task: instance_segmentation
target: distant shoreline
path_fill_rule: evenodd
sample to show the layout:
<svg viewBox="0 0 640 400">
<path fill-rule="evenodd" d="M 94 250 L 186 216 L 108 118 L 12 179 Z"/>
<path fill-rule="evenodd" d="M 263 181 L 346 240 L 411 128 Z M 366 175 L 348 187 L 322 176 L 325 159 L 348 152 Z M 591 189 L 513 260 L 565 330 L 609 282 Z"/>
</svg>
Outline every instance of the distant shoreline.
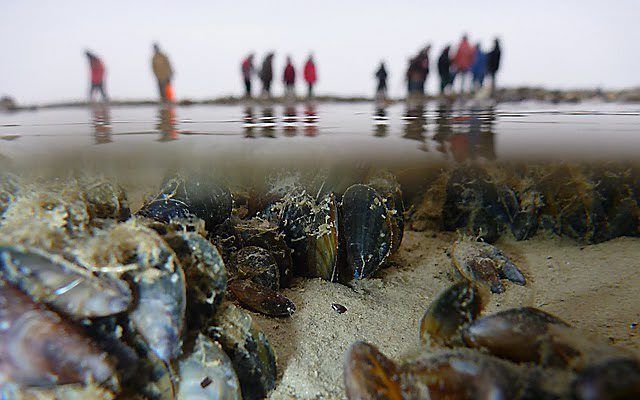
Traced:
<svg viewBox="0 0 640 400">
<path fill-rule="evenodd" d="M 555 90 L 532 87 L 500 88 L 495 97 L 495 103 L 531 101 L 542 101 L 552 103 L 577 103 L 587 100 L 598 100 L 606 102 L 617 102 L 640 103 L 640 88 L 617 90 L 584 89 L 580 90 Z M 248 102 L 278 104 L 292 103 L 291 99 L 280 97 L 265 98 L 257 97 L 249 99 L 236 96 L 224 96 L 216 98 L 200 100 L 184 99 L 177 101 L 174 105 L 181 106 L 204 105 L 230 105 L 243 104 Z M 11 107 L 0 107 L 0 110 L 17 111 L 63 108 L 86 107 L 92 104 L 88 102 L 79 100 L 29 105 L 16 104 Z M 374 102 L 379 101 L 374 97 L 354 96 L 320 95 L 310 99 L 319 103 L 345 103 Z M 134 99 L 130 100 L 113 100 L 109 102 L 109 106 L 146 106 L 159 104 L 158 100 L 146 99 Z M 473 96 L 424 96 L 424 101 L 443 100 L 453 101 L 459 99 L 471 99 Z M 389 98 L 384 102 L 389 104 L 405 102 L 406 98 Z M 304 97 L 297 97 L 294 102 L 302 102 L 310 100 Z"/>
</svg>

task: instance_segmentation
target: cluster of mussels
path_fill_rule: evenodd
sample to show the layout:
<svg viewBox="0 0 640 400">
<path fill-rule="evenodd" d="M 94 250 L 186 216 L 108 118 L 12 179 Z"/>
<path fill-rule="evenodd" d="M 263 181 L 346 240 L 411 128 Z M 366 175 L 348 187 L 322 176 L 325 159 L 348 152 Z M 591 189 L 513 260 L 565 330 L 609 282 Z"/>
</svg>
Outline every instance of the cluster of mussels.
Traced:
<svg viewBox="0 0 640 400">
<path fill-rule="evenodd" d="M 176 399 L 214 398 L 246 400 L 264 398 L 274 388 L 277 375 L 276 357 L 264 333 L 256 325 L 249 314 L 232 303 L 269 316 L 284 317 L 293 314 L 296 305 L 277 290 L 290 285 L 293 274 L 342 282 L 369 277 L 379 270 L 401 243 L 403 227 L 400 187 L 391 175 L 378 175 L 365 184 L 353 185 L 341 193 L 309 195 L 302 185 L 277 184 L 265 197 L 244 199 L 258 212 L 241 212 L 230 190 L 221 183 L 203 175 L 175 176 L 165 180 L 160 191 L 132 216 L 123 190 L 109 181 L 83 176 L 64 182 L 27 183 L 7 173 L 0 180 L 0 391 L 3 399 L 113 398 Z"/>
<path fill-rule="evenodd" d="M 611 163 L 604 165 L 583 165 L 561 164 L 514 166 L 465 166 L 444 172 L 429 190 L 413 214 L 413 229 L 419 229 L 428 227 L 452 231 L 461 230 L 467 234 L 481 237 L 485 242 L 493 243 L 503 234 L 510 232 L 516 240 L 528 239 L 541 230 L 588 243 L 597 243 L 621 236 L 640 236 L 640 170 L 635 166 Z"/>
<path fill-rule="evenodd" d="M 381 399 L 469 400 L 474 399 L 540 399 L 569 400 L 640 399 L 640 357 L 631 351 L 616 347 L 597 338 L 590 337 L 559 318 L 540 309 L 529 307 L 508 309 L 491 315 L 481 316 L 490 294 L 487 287 L 493 292 L 500 292 L 504 290 L 499 278 L 504 277 L 518 284 L 524 284 L 524 277 L 515 265 L 491 244 L 463 240 L 455 243 L 452 249 L 452 263 L 462 279 L 439 294 L 426 311 L 420 323 L 420 350 L 400 362 L 391 361 L 372 345 L 364 342 L 355 342 L 346 355 L 344 375 L 347 397 L 352 400 Z"/>
</svg>

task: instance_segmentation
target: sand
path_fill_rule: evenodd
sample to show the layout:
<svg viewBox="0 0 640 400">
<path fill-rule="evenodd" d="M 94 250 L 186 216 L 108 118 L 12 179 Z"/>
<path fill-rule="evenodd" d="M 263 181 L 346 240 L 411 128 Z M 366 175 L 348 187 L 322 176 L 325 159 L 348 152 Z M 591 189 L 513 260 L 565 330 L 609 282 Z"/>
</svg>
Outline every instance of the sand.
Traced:
<svg viewBox="0 0 640 400">
<path fill-rule="evenodd" d="M 344 354 L 353 341 L 362 340 L 374 343 L 389 357 L 396 359 L 419 349 L 418 331 L 419 321 L 425 309 L 438 293 L 453 282 L 451 262 L 447 252 L 456 237 L 453 233 L 409 232 L 405 236 L 402 247 L 395 259 L 395 264 L 381 273 L 379 278 L 366 280 L 353 288 L 316 279 L 296 281 L 294 287 L 283 292 L 297 304 L 297 312 L 288 319 L 274 319 L 254 314 L 255 319 L 264 330 L 277 354 L 281 377 L 270 399 L 345 399 L 342 379 Z M 638 300 L 640 292 L 640 238 L 620 238 L 596 245 L 584 246 L 569 240 L 539 237 L 520 242 L 503 238 L 497 243 L 526 273 L 528 280 L 526 288 L 508 284 L 505 294 L 491 296 L 487 313 L 518 306 L 536 306 L 559 316 L 588 333 L 607 338 L 613 344 L 640 350 L 640 326 L 640 307 Z M 340 303 L 348 309 L 343 315 L 331 309 L 332 303 Z"/>
</svg>

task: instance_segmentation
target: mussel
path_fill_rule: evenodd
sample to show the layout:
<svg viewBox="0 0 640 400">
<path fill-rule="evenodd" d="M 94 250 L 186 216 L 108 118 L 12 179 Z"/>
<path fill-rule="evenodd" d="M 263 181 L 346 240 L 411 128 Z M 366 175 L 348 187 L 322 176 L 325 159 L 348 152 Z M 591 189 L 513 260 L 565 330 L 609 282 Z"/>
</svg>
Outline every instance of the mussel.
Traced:
<svg viewBox="0 0 640 400">
<path fill-rule="evenodd" d="M 342 211 L 341 230 L 345 248 L 346 260 L 341 278 L 346 280 L 367 278 L 373 276 L 388 258 L 392 250 L 393 226 L 386 207 L 382 198 L 374 189 L 366 185 L 357 184 L 348 188 L 343 195 L 341 206 Z"/>
</svg>

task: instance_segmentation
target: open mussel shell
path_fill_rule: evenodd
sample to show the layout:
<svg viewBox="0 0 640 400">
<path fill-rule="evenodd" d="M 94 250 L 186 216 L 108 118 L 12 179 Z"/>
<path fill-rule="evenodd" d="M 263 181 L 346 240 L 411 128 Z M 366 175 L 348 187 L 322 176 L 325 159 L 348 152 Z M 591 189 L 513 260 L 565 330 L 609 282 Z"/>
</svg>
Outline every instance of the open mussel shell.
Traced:
<svg viewBox="0 0 640 400">
<path fill-rule="evenodd" d="M 279 290 L 280 279 L 279 274 L 280 270 L 274 258 L 269 251 L 263 248 L 255 246 L 247 246 L 239 250 L 232 256 L 232 260 L 230 264 L 230 270 L 237 279 L 246 280 L 250 280 L 259 285 L 275 290 Z"/>
<path fill-rule="evenodd" d="M 271 288 L 260 285 L 251 280 L 238 280 L 229 281 L 229 290 L 242 306 L 253 311 L 269 316 L 276 317 L 287 317 L 293 314 L 296 309 L 295 304 L 285 296 Z"/>
<path fill-rule="evenodd" d="M 477 242 L 467 239 L 463 239 L 455 242 L 451 250 L 452 263 L 457 272 L 464 278 L 476 282 L 483 284 L 489 287 L 493 293 L 501 293 L 505 291 L 505 287 L 501 280 L 506 279 L 521 286 L 526 284 L 526 279 L 520 270 L 499 250 L 494 246 L 490 244 L 482 242 Z"/>
<path fill-rule="evenodd" d="M 494 355 L 517 362 L 533 362 L 540 363 L 544 358 L 544 340 L 551 326 L 556 325 L 565 327 L 569 325 L 556 316 L 532 307 L 524 307 L 506 310 L 476 320 L 462 330 L 462 336 L 465 343 L 469 347 L 485 349 Z"/>
<path fill-rule="evenodd" d="M 112 315 L 125 311 L 132 301 L 132 294 L 127 284 L 123 281 L 106 276 L 95 276 L 85 269 L 61 258 L 36 249 L 28 249 L 17 246 L 1 246 L 0 251 L 0 274 L 3 279 L 15 285 L 30 295 L 34 300 L 43 302 L 55 309 L 73 318 L 95 317 Z"/>
<path fill-rule="evenodd" d="M 178 361 L 178 372 L 180 379 L 178 383 L 177 400 L 203 400 L 207 399 L 226 400 L 241 400 L 240 385 L 231 361 L 218 343 L 199 333 L 189 354 Z"/>
<path fill-rule="evenodd" d="M 235 226 L 235 233 L 241 247 L 252 246 L 257 246 L 268 250 L 276 261 L 279 268 L 280 288 L 288 287 L 291 283 L 293 276 L 293 270 L 292 251 L 287 245 L 285 241 L 284 235 L 280 233 L 278 226 L 264 219 L 258 218 L 251 218 L 253 219 L 239 221 Z"/>
<path fill-rule="evenodd" d="M 396 365 L 372 345 L 364 342 L 356 342 L 351 345 L 346 355 L 344 371 L 344 380 L 347 398 L 351 400 L 371 400 L 378 399 L 399 400 L 403 399 L 398 372 Z"/>
<path fill-rule="evenodd" d="M 338 267 L 340 259 L 340 242 L 338 221 L 339 217 L 339 209 L 334 193 L 329 193 L 314 210 L 313 214 L 313 218 L 307 229 L 307 248 L 308 256 L 307 269 L 304 276 L 311 277 L 319 277 L 326 280 L 334 282 L 338 280 Z"/>
<path fill-rule="evenodd" d="M 451 346 L 461 343 L 460 330 L 467 324 L 475 320 L 480 314 L 487 302 L 488 294 L 486 290 L 472 282 L 464 280 L 451 286 L 438 295 L 427 310 L 421 321 L 420 328 L 420 337 L 423 344 L 430 345 Z"/>
<path fill-rule="evenodd" d="M 166 179 L 160 193 L 153 199 L 142 207 L 138 214 L 165 222 L 178 217 L 185 217 L 191 214 L 203 219 L 208 230 L 211 230 L 231 216 L 233 201 L 230 190 L 223 183 L 199 173 L 184 177 L 176 176 Z"/>
<path fill-rule="evenodd" d="M 341 279 L 347 280 L 367 278 L 373 276 L 387 259 L 391 251 L 392 243 L 392 224 L 382 198 L 374 189 L 366 185 L 357 184 L 348 188 L 344 194 L 341 205 L 342 210 L 341 229 L 346 255 L 346 261 Z"/>
<path fill-rule="evenodd" d="M 117 388 L 119 385 L 114 365 L 105 352 L 98 348 L 94 342 L 76 326 L 42 305 L 36 303 L 28 296 L 10 284 L 0 281 L 0 321 L 2 325 L 0 332 L 0 369 L 4 380 L 14 383 L 22 387 L 50 387 L 66 384 L 87 384 L 95 382 Z"/>
<path fill-rule="evenodd" d="M 232 304 L 223 303 L 220 311 L 216 314 L 215 327 L 211 328 L 210 333 L 221 345 L 230 358 L 240 382 L 243 400 L 255 400 L 265 398 L 274 387 L 277 374 L 275 355 L 265 335 L 255 324 L 250 315 Z"/>
</svg>

